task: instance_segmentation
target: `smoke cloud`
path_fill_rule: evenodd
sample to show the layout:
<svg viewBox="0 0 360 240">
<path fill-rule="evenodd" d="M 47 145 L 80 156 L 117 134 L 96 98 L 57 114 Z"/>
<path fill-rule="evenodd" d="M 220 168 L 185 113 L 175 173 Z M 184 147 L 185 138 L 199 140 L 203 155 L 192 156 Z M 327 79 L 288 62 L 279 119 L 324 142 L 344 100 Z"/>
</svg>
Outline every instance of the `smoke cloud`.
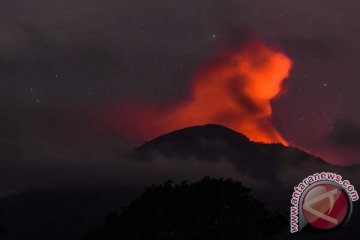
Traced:
<svg viewBox="0 0 360 240">
<path fill-rule="evenodd" d="M 168 105 L 129 101 L 113 104 L 106 112 L 106 123 L 120 133 L 130 138 L 147 139 L 170 131 L 189 126 L 211 123 L 223 125 L 244 134 L 252 141 L 268 143 L 280 143 L 287 145 L 286 141 L 272 125 L 270 121 L 272 114 L 270 101 L 281 92 L 282 83 L 288 76 L 291 66 L 291 60 L 282 51 L 270 48 L 259 40 L 253 40 L 238 49 L 223 50 L 210 60 L 203 64 L 195 75 L 190 84 L 189 97 L 183 101 Z"/>
</svg>

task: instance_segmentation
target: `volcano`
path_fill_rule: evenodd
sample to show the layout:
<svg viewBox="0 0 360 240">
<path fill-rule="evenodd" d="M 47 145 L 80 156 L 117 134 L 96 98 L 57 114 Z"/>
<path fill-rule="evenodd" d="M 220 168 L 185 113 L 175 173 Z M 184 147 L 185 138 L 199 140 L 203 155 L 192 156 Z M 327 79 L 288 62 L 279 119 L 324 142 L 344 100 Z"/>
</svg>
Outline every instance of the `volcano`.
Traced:
<svg viewBox="0 0 360 240">
<path fill-rule="evenodd" d="M 235 131 L 223 126 L 214 124 L 209 124 L 205 125 L 189 127 L 166 134 L 147 142 L 135 149 L 134 154 L 135 159 L 142 161 L 149 161 L 159 156 L 172 159 L 187 161 L 194 159 L 198 161 L 228 161 L 234 164 L 236 168 L 242 176 L 265 180 L 273 184 L 281 183 L 287 185 L 294 185 L 305 177 L 316 172 L 331 171 L 351 177 L 357 175 L 359 167 L 345 167 L 332 165 L 321 159 L 297 148 L 276 143 L 267 144 L 250 141 L 247 137 Z"/>
</svg>

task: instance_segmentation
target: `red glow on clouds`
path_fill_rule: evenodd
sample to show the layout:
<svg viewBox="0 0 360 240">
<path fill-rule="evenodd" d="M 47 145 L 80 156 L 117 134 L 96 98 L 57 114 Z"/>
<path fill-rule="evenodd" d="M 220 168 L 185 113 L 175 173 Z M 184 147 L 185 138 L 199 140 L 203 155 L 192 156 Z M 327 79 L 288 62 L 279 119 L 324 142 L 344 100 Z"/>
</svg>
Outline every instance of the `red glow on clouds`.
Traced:
<svg viewBox="0 0 360 240">
<path fill-rule="evenodd" d="M 107 119 L 113 119 L 107 123 L 116 128 L 119 133 L 133 139 L 148 139 L 171 131 L 190 126 L 212 123 L 225 126 L 242 133 L 254 141 L 269 143 L 282 143 L 287 146 L 286 141 L 271 124 L 269 120 L 272 115 L 270 100 L 277 96 L 281 90 L 282 83 L 288 76 L 291 66 L 291 61 L 283 52 L 269 47 L 259 41 L 251 41 L 241 48 L 236 50 L 220 52 L 217 56 L 201 67 L 190 83 L 189 98 L 174 104 L 166 105 L 141 102 L 125 101 L 112 105 L 109 110 Z"/>
</svg>

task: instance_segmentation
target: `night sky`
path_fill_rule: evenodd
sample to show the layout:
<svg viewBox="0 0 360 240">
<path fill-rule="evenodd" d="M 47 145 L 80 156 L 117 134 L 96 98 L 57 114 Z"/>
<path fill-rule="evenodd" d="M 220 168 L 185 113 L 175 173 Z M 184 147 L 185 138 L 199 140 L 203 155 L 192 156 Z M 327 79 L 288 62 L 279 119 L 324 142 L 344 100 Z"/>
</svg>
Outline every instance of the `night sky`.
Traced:
<svg viewBox="0 0 360 240">
<path fill-rule="evenodd" d="M 271 101 L 273 113 L 271 120 L 275 129 L 292 145 L 337 164 L 359 164 L 360 150 L 360 111 L 358 107 L 360 100 L 360 70 L 358 66 L 360 55 L 360 3 L 356 1 L 310 0 L 249 0 L 225 1 L 205 0 L 191 1 L 169 0 L 134 0 L 130 1 L 100 0 L 14 0 L 0 2 L 0 149 L 3 157 L 0 161 L 0 193 L 33 187 L 42 186 L 45 180 L 50 184 L 60 183 L 68 175 L 68 181 L 90 183 L 114 180 L 119 174 L 112 164 L 122 155 L 123 150 L 137 146 L 147 139 L 131 140 L 112 130 L 112 126 L 104 126 L 101 113 L 115 102 L 134 101 L 172 104 L 188 97 L 190 82 L 201 65 L 218 53 L 220 49 L 240 47 L 253 37 L 282 50 L 292 61 L 292 68 L 289 76 L 283 83 L 283 93 Z M 127 170 L 124 166 L 121 173 L 126 175 Z"/>
</svg>

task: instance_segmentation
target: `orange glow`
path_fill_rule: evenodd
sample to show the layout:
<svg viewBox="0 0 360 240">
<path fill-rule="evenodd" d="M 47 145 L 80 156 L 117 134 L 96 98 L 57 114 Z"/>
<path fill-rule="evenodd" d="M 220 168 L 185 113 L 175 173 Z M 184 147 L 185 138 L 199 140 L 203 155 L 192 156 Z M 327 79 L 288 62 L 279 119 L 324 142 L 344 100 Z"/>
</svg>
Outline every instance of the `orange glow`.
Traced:
<svg viewBox="0 0 360 240">
<path fill-rule="evenodd" d="M 111 107 L 112 113 L 116 112 L 118 117 L 115 117 L 117 129 L 123 134 L 137 138 L 146 139 L 184 127 L 211 123 L 223 125 L 244 134 L 252 141 L 268 143 L 280 143 L 287 145 L 286 141 L 271 124 L 269 120 L 272 114 L 270 100 L 279 94 L 282 83 L 288 76 L 291 66 L 291 60 L 281 51 L 272 49 L 259 41 L 252 41 L 239 49 L 222 52 L 206 64 L 201 67 L 190 84 L 190 94 L 187 100 L 166 106 L 158 104 L 151 104 L 123 102 Z"/>
</svg>

